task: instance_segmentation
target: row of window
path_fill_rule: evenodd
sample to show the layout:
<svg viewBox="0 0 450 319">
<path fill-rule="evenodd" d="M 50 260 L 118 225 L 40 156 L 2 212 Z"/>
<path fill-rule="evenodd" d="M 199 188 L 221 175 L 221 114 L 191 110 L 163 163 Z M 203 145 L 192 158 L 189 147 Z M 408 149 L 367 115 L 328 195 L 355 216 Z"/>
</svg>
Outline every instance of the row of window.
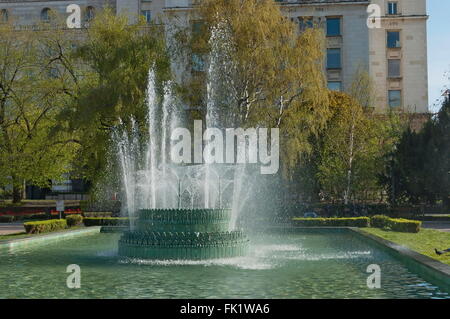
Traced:
<svg viewBox="0 0 450 319">
<path fill-rule="evenodd" d="M 53 11 L 49 8 L 45 8 L 41 10 L 40 17 L 41 21 L 47 22 L 50 21 L 51 17 L 51 11 Z M 85 19 L 86 21 L 90 21 L 94 18 L 95 14 L 95 8 L 91 6 L 90 6 L 86 8 L 85 13 Z M 4 9 L 0 10 L 0 23 L 4 23 L 8 22 L 9 18 L 9 12 L 7 9 Z"/>
<path fill-rule="evenodd" d="M 330 37 L 341 36 L 341 17 L 326 17 L 326 35 Z M 297 22 L 299 26 L 300 31 L 302 32 L 309 28 L 320 27 L 322 26 L 321 17 L 315 17 L 310 16 L 308 17 L 298 17 Z"/>
<path fill-rule="evenodd" d="M 42 22 L 43 21 L 47 22 L 50 20 L 51 16 L 51 9 L 49 8 L 44 8 L 41 12 L 40 17 Z M 90 21 L 94 18 L 95 14 L 95 8 L 91 6 L 90 6 L 86 8 L 85 15 L 85 19 L 86 21 Z M 9 14 L 8 10 L 4 9 L 3 9 L 1 10 L 0 11 L 0 23 L 4 23 L 8 22 L 9 18 Z M 151 22 L 151 11 L 149 10 L 142 10 L 141 13 L 144 17 L 146 22 L 149 23 Z"/>
<path fill-rule="evenodd" d="M 400 90 L 389 90 L 388 93 L 388 104 L 390 108 L 397 108 L 402 106 L 402 91 Z M 327 85 L 329 90 L 338 91 L 342 91 L 342 82 L 340 81 L 328 81 Z"/>
<path fill-rule="evenodd" d="M 327 69 L 341 69 L 341 48 L 328 48 L 327 51 Z M 388 31 L 387 40 L 387 48 L 400 48 L 400 37 L 398 31 Z M 400 60 L 396 59 L 388 60 L 389 70 L 389 77 L 400 77 Z"/>
</svg>

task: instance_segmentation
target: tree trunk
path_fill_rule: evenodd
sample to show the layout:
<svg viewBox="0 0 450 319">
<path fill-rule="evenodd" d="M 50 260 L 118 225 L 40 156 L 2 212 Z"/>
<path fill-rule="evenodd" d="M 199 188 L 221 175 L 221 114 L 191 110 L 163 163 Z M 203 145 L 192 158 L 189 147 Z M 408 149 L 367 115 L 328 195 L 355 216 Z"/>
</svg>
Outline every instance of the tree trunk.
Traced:
<svg viewBox="0 0 450 319">
<path fill-rule="evenodd" d="M 23 197 L 23 191 L 22 186 L 14 185 L 13 187 L 12 202 L 15 203 L 20 203 Z"/>
<path fill-rule="evenodd" d="M 354 133 L 355 125 L 356 124 L 352 123 L 350 134 L 349 153 L 348 163 L 347 178 L 347 182 L 345 194 L 344 198 L 345 204 L 345 205 L 349 205 L 349 200 L 351 187 L 352 173 L 353 166 L 354 150 Z"/>
</svg>

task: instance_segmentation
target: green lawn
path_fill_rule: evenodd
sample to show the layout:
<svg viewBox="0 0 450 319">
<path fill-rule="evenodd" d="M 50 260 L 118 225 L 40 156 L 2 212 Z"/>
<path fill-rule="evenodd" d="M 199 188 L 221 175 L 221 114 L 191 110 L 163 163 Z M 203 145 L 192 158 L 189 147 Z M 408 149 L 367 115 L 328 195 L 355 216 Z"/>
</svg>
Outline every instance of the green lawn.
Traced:
<svg viewBox="0 0 450 319">
<path fill-rule="evenodd" d="M 397 243 L 442 262 L 450 265 L 450 253 L 439 256 L 434 252 L 434 248 L 440 250 L 444 250 L 450 248 L 450 233 L 443 232 L 429 229 L 421 229 L 419 233 L 406 233 L 387 231 L 376 228 L 363 228 L 361 229 L 367 232 L 378 236 L 390 241 Z"/>
</svg>

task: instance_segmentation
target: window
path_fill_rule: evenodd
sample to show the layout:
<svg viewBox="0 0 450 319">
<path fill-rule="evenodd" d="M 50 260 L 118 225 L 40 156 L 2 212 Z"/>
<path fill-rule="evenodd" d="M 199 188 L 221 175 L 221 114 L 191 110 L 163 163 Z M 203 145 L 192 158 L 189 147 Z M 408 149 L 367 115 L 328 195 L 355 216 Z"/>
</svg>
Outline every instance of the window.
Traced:
<svg viewBox="0 0 450 319">
<path fill-rule="evenodd" d="M 149 10 L 144 10 L 141 12 L 145 19 L 146 23 L 150 23 L 151 21 L 151 11 Z"/>
<path fill-rule="evenodd" d="M 398 3 L 396 2 L 388 2 L 388 15 L 397 15 L 398 13 Z"/>
<path fill-rule="evenodd" d="M 336 81 L 329 81 L 328 84 L 328 89 L 335 91 L 341 91 L 342 89 L 342 82 Z"/>
<path fill-rule="evenodd" d="M 86 21 L 92 21 L 95 16 L 95 8 L 91 6 L 90 6 L 86 8 L 86 12 L 85 17 Z"/>
<path fill-rule="evenodd" d="M 333 49 L 327 49 L 327 68 L 330 69 L 337 69 L 341 68 L 341 49 L 337 48 Z"/>
<path fill-rule="evenodd" d="M 399 90 L 390 90 L 388 94 L 389 96 L 389 106 L 392 108 L 401 107 L 401 91 Z"/>
<path fill-rule="evenodd" d="M 298 17 L 300 31 L 304 31 L 309 28 L 314 28 L 313 17 Z"/>
<path fill-rule="evenodd" d="M 2 9 L 0 12 L 0 23 L 4 23 L 8 22 L 9 17 L 8 12 L 6 9 Z"/>
<path fill-rule="evenodd" d="M 399 59 L 389 59 L 388 62 L 388 77 L 391 78 L 400 77 L 401 75 L 400 67 L 401 63 L 401 60 Z"/>
<path fill-rule="evenodd" d="M 339 18 L 327 18 L 326 22 L 327 26 L 327 36 L 340 36 L 341 34 L 341 19 Z"/>
<path fill-rule="evenodd" d="M 51 9 L 49 8 L 44 8 L 41 12 L 41 21 L 48 22 L 50 21 L 50 13 Z"/>
<path fill-rule="evenodd" d="M 193 52 L 191 60 L 192 64 L 192 71 L 197 72 L 204 72 L 205 70 L 205 62 L 202 55 L 194 53 Z"/>
<path fill-rule="evenodd" d="M 204 26 L 204 22 L 202 21 L 193 21 L 192 24 L 192 31 L 194 35 L 198 35 L 202 33 Z"/>
<path fill-rule="evenodd" d="M 400 48 L 400 32 L 398 31 L 388 31 L 387 34 L 387 47 L 390 48 Z"/>
</svg>

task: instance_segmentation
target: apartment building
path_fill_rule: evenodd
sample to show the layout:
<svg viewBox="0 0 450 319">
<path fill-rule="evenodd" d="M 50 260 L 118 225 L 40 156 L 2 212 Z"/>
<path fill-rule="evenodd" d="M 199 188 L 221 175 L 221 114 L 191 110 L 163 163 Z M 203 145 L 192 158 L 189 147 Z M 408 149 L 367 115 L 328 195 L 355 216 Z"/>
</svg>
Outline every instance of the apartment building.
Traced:
<svg viewBox="0 0 450 319">
<path fill-rule="evenodd" d="M 277 0 L 286 16 L 298 25 L 299 31 L 316 26 L 324 28 L 327 39 L 325 71 L 330 89 L 344 91 L 348 89 L 358 68 L 362 67 L 368 70 L 375 87 L 375 107 L 378 112 L 384 112 L 389 109 L 401 108 L 417 113 L 428 113 L 427 44 L 426 23 L 427 19 L 426 0 Z M 33 25 L 36 21 L 48 19 L 51 9 L 66 15 L 66 9 L 69 4 L 78 4 L 82 8 L 84 20 L 87 22 L 95 16 L 95 12 L 107 6 L 111 7 L 117 14 L 128 14 L 131 24 L 138 15 L 143 15 L 148 22 L 156 21 L 162 23 L 168 23 L 166 17 L 168 13 L 186 18 L 193 5 L 193 0 L 74 0 L 70 1 L 54 0 L 41 1 L 35 0 L 0 0 L 0 21 L 12 20 L 19 25 Z"/>
</svg>

